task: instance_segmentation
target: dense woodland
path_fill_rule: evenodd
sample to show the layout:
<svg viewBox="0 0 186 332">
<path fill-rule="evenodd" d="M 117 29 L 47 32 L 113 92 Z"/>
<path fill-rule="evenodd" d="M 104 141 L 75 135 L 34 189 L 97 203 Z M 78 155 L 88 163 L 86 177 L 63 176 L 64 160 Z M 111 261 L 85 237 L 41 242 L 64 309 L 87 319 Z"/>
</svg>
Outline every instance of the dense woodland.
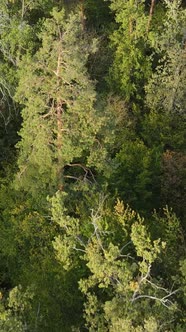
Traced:
<svg viewBox="0 0 186 332">
<path fill-rule="evenodd" d="M 186 248 L 185 244 L 186 228 L 186 37 L 186 2 L 178 0 L 0 0 L 0 332 L 84 332 L 186 332 Z"/>
</svg>

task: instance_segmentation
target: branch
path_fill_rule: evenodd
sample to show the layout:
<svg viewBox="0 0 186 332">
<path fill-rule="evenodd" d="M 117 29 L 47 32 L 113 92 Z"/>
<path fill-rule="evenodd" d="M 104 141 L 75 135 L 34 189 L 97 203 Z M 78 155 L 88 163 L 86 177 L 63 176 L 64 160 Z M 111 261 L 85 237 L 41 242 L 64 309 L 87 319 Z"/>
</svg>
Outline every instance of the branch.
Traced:
<svg viewBox="0 0 186 332">
<path fill-rule="evenodd" d="M 144 276 L 142 273 L 142 275 L 138 282 L 138 287 L 134 292 L 132 297 L 132 301 L 131 299 L 132 303 L 137 297 L 136 295 L 138 294 L 140 286 L 144 281 L 147 281 L 147 278 L 150 276 L 151 264 L 149 264 L 147 272 Z"/>
<path fill-rule="evenodd" d="M 37 331 L 38 325 L 38 320 L 40 312 L 40 303 L 39 301 L 36 315 L 35 324 L 35 331 Z"/>
<path fill-rule="evenodd" d="M 168 295 L 169 293 L 169 291 L 163 287 L 159 286 L 155 284 L 149 280 L 147 278 L 146 282 L 148 282 L 153 288 L 161 290 L 167 293 Z M 173 286 L 171 289 L 172 291 Z"/>
<path fill-rule="evenodd" d="M 77 235 L 76 238 L 83 247 L 86 248 L 86 246 L 82 239 L 81 240 L 80 236 Z"/>
<path fill-rule="evenodd" d="M 21 177 L 25 172 L 28 166 L 29 165 L 24 165 L 24 168 L 23 166 L 21 171 L 20 169 L 20 172 L 18 174 L 18 179 L 20 180 Z"/>
<path fill-rule="evenodd" d="M 80 177 L 71 176 L 69 175 L 65 175 L 64 178 L 75 179 L 73 180 L 80 181 Z"/>
<path fill-rule="evenodd" d="M 77 251 L 82 251 L 80 252 L 86 253 L 86 251 L 80 248 L 78 248 L 75 246 L 72 248 Z"/>
<path fill-rule="evenodd" d="M 138 284 L 138 288 L 133 294 L 131 301 L 132 303 L 137 300 L 143 298 L 150 299 L 161 302 L 161 304 L 168 308 L 174 303 L 168 299 L 170 297 L 179 291 L 178 289 L 173 291 L 172 290 L 168 290 L 155 284 L 151 282 L 148 278 L 150 276 L 151 264 L 149 264 L 147 273 L 143 276 L 143 274 Z M 164 291 L 167 294 L 163 297 L 161 298 L 158 297 L 145 294 L 143 295 L 139 295 L 139 293 L 140 285 L 145 282 L 148 282 L 154 288 Z"/>
<path fill-rule="evenodd" d="M 129 258 L 133 260 L 134 260 L 136 259 L 129 254 L 131 253 L 124 255 L 120 255 L 115 258 L 116 261 L 118 258 Z"/>
<path fill-rule="evenodd" d="M 84 179 L 86 178 L 87 180 L 87 176 L 89 172 L 90 174 L 93 179 L 94 183 L 97 183 L 95 179 L 94 175 L 90 168 L 88 168 L 85 166 L 79 163 L 75 163 L 71 164 L 67 164 L 66 166 L 73 167 L 79 167 L 83 169 L 85 173 L 84 178 Z"/>
<path fill-rule="evenodd" d="M 128 246 L 128 245 L 132 243 L 132 241 L 129 241 L 128 243 L 123 246 L 120 250 L 120 254 L 122 252 L 124 248 Z"/>
<path fill-rule="evenodd" d="M 102 244 L 101 238 L 99 233 L 99 229 L 97 224 L 96 221 L 100 218 L 100 214 L 99 217 L 96 212 L 96 215 L 93 215 L 93 209 L 91 214 L 92 220 L 92 225 L 94 226 L 94 230 L 93 237 L 95 234 L 99 245 L 103 252 L 104 253 L 105 251 Z"/>
<path fill-rule="evenodd" d="M 40 116 L 42 118 L 46 118 L 52 115 L 53 113 L 53 109 L 49 109 L 51 110 L 47 113 Z"/>
<path fill-rule="evenodd" d="M 139 295 L 134 298 L 133 297 L 131 301 L 133 302 L 139 299 L 144 298 L 150 299 L 161 302 L 162 306 L 163 305 L 169 309 L 170 305 L 171 305 L 174 303 L 168 299 L 170 297 L 178 292 L 179 291 L 177 288 L 177 290 L 170 292 L 169 293 L 169 294 L 161 298 L 155 297 L 157 296 L 145 295 Z"/>
</svg>

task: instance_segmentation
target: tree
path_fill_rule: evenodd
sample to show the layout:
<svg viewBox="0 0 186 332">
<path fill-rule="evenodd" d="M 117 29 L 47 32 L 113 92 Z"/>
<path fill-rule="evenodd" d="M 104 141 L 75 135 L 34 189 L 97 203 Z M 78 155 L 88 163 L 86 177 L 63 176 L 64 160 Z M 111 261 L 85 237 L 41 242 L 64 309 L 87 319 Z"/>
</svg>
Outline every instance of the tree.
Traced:
<svg viewBox="0 0 186 332">
<path fill-rule="evenodd" d="M 28 312 L 31 308 L 31 304 L 34 296 L 33 288 L 29 287 L 25 290 L 23 290 L 21 285 L 19 285 L 19 286 L 12 289 L 9 293 L 8 299 L 4 299 L 2 293 L 0 293 L 1 295 L 1 300 L 3 300 L 3 304 L 1 304 L 0 309 L 0 325 L 1 331 L 8 332 L 14 331 L 17 332 L 22 332 L 26 330 L 28 330 L 29 326 L 28 318 L 27 316 Z"/>
<path fill-rule="evenodd" d="M 158 37 L 154 46 L 156 50 L 160 55 L 159 63 L 146 88 L 147 94 L 147 102 L 151 110 L 157 110 L 169 113 L 169 115 L 179 114 L 180 117 L 185 117 L 185 111 L 184 102 L 186 90 L 185 88 L 186 68 L 186 61 L 185 54 L 186 50 L 185 45 L 185 28 L 186 10 L 181 7 L 181 0 L 176 0 L 174 1 L 164 0 L 167 9 L 163 24 L 163 28 Z"/>
<path fill-rule="evenodd" d="M 151 58 L 146 54 L 149 48 L 147 32 L 148 20 L 148 15 L 146 15 L 145 6 L 145 1 L 135 1 L 137 0 L 128 1 L 112 0 L 110 7 L 115 13 L 115 18 L 118 28 L 112 33 L 111 40 L 115 50 L 114 62 L 110 72 L 110 79 L 113 90 L 120 94 L 128 101 L 142 101 L 144 94 L 144 89 L 143 91 L 144 84 L 148 79 L 151 73 Z"/>
<path fill-rule="evenodd" d="M 186 178 L 186 155 L 182 152 L 178 152 L 167 150 L 163 155 L 162 161 L 162 165 L 161 170 L 162 168 L 161 187 L 161 199 L 167 204 L 172 207 L 177 214 L 183 221 L 183 228 L 184 226 L 185 211 L 186 193 L 185 188 L 186 182 L 185 184 Z"/>
<path fill-rule="evenodd" d="M 23 289 L 32 288 L 34 292 L 34 296 L 31 305 L 25 313 L 19 315 L 19 307 L 18 309 L 18 315 L 13 308 L 5 312 L 2 307 L 2 318 L 0 315 L 0 322 L 4 329 L 10 325 L 16 327 L 18 323 L 25 326 L 25 320 L 29 330 L 36 329 L 37 324 L 37 331 L 69 331 L 69 326 L 80 324 L 82 317 L 82 297 L 77 285 L 77 275 L 81 275 L 81 271 L 76 270 L 68 273 L 62 269 L 55 257 L 52 242 L 57 234 L 59 228 L 57 224 L 52 222 L 49 211 L 43 205 L 38 207 L 38 211 L 34 210 L 33 199 L 26 199 L 25 194 L 14 190 L 12 184 L 12 173 L 9 184 L 7 180 L 1 183 L 0 193 L 1 201 L 0 208 L 1 212 L 0 229 L 0 255 L 1 259 L 0 264 L 1 269 L 0 274 L 0 290 L 3 294 L 2 306 L 3 304 L 7 310 L 7 303 L 6 299 L 8 291 L 16 286 L 21 285 Z M 20 307 L 24 305 L 24 298 L 20 297 Z M 72 318 L 71 312 L 75 312 Z"/>
<path fill-rule="evenodd" d="M 94 107 L 96 96 L 94 89 L 94 84 L 88 77 L 86 66 L 88 55 L 96 50 L 96 44 L 94 39 L 91 43 L 88 41 L 82 28 L 80 18 L 78 14 L 71 14 L 66 21 L 64 11 L 58 12 L 54 10 L 51 18 L 45 20 L 42 30 L 39 36 L 42 42 L 42 46 L 33 57 L 28 54 L 21 63 L 19 68 L 19 84 L 16 96 L 17 101 L 24 105 L 22 112 L 23 121 L 22 128 L 20 132 L 21 140 L 18 145 L 19 153 L 18 165 L 20 170 L 17 177 L 17 182 L 27 190 L 33 193 L 33 196 L 40 192 L 49 193 L 63 187 L 66 178 L 71 177 L 64 173 L 65 166 L 76 166 L 84 169 L 79 160 L 83 159 L 85 166 L 89 161 L 89 155 L 91 158 L 91 149 L 96 160 L 96 150 L 99 145 L 96 135 L 99 131 L 101 120 Z M 25 77 L 25 68 L 27 68 L 27 74 Z"/>
<path fill-rule="evenodd" d="M 114 158 L 114 162 L 115 166 L 112 173 L 110 177 L 110 187 L 112 191 L 118 192 L 121 198 L 128 203 L 134 208 L 141 212 L 149 211 L 154 208 L 159 206 L 159 202 L 158 193 L 160 189 L 160 183 L 158 184 L 157 180 L 160 170 L 160 159 L 159 161 L 161 155 L 157 148 L 150 148 L 145 145 L 143 141 L 135 138 L 131 139 L 128 138 L 122 145 L 119 151 Z"/>
<path fill-rule="evenodd" d="M 159 56 L 159 60 L 155 70 L 146 87 L 146 105 L 147 111 L 144 117 L 142 125 L 142 135 L 143 139 L 148 146 L 159 148 L 160 154 L 159 164 L 161 165 L 159 177 L 161 189 L 159 194 L 164 203 L 172 206 L 180 217 L 183 218 L 183 210 L 185 195 L 183 186 L 178 183 L 184 178 L 185 142 L 185 97 L 186 93 L 185 82 L 186 77 L 185 36 L 185 30 L 186 10 L 181 5 L 181 1 L 177 0 L 173 1 L 164 1 L 166 8 L 166 13 L 163 22 L 163 29 L 157 33 L 156 41 L 154 45 L 156 52 Z M 173 194 L 173 183 L 176 177 L 177 180 L 176 189 Z"/>
<path fill-rule="evenodd" d="M 20 127 L 20 115 L 19 110 L 14 100 L 15 89 L 17 82 L 17 65 L 23 54 L 25 54 L 26 49 L 32 49 L 35 41 L 34 34 L 34 28 L 28 22 L 19 9 L 16 3 L 12 3 L 2 0 L 0 2 L 0 56 L 1 60 L 0 69 L 0 116 L 1 120 L 0 131 L 0 143 L 1 149 L 0 162 L 4 162 L 12 158 L 15 151 L 14 150 L 15 145 L 18 140 L 17 132 Z"/>
<path fill-rule="evenodd" d="M 164 326 L 172 332 L 177 324 L 166 318 L 175 317 L 180 310 L 177 306 L 179 301 L 179 291 L 180 281 L 176 282 L 177 288 L 174 288 L 174 282 L 169 273 L 169 282 L 164 280 L 159 273 L 160 256 L 166 258 L 165 250 L 174 237 L 174 230 L 168 229 L 167 243 L 151 234 L 146 221 L 118 199 L 113 212 L 109 209 L 104 198 L 100 196 L 99 206 L 96 210 L 92 209 L 91 215 L 88 219 L 74 218 L 69 216 L 61 200 L 59 192 L 52 200 L 52 208 L 53 220 L 61 226 L 61 232 L 54 242 L 57 257 L 65 269 L 70 270 L 76 266 L 85 265 L 84 275 L 79 282 L 79 286 L 82 292 L 86 297 L 84 316 L 86 321 L 86 327 L 91 331 L 120 331 L 126 327 L 128 332 L 157 331 Z M 174 214 L 168 213 L 161 217 L 166 228 L 167 217 L 172 224 L 179 225 Z M 172 273 L 177 277 L 177 268 Z"/>
</svg>

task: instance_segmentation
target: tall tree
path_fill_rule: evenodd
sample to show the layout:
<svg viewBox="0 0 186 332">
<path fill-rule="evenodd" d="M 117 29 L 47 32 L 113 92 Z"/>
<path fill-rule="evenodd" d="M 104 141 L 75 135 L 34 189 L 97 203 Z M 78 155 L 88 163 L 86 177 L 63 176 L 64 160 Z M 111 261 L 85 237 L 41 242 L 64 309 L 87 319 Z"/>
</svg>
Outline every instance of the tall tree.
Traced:
<svg viewBox="0 0 186 332">
<path fill-rule="evenodd" d="M 163 22 L 163 28 L 157 37 L 154 46 L 160 58 L 159 62 L 154 73 L 149 81 L 146 89 L 148 106 L 154 110 L 163 110 L 171 116 L 171 114 L 178 114 L 181 116 L 185 116 L 185 97 L 186 91 L 185 87 L 186 69 L 186 59 L 185 55 L 186 51 L 185 39 L 186 19 L 186 10 L 180 6 L 183 1 L 177 0 L 171 1 L 165 0 L 166 12 Z"/>
<path fill-rule="evenodd" d="M 115 13 L 115 19 L 118 26 L 111 37 L 113 45 L 115 49 L 115 53 L 113 65 L 110 72 L 110 79 L 111 85 L 115 91 L 121 94 L 127 101 L 142 100 L 144 93 L 143 87 L 145 82 L 151 74 L 151 60 L 147 53 L 149 48 L 147 35 L 148 17 L 145 10 L 145 1 L 127 0 L 124 1 L 112 0 L 110 7 Z"/>
<path fill-rule="evenodd" d="M 94 107 L 96 96 L 94 89 L 94 83 L 89 79 L 86 66 L 88 55 L 96 50 L 96 43 L 94 39 L 91 44 L 86 37 L 81 22 L 81 18 L 79 14 L 71 14 L 66 22 L 64 11 L 58 12 L 54 10 L 50 19 L 46 19 L 39 37 L 43 44 L 34 57 L 28 54 L 20 64 L 19 75 L 20 79 L 16 97 L 19 102 L 24 105 L 22 113 L 23 121 L 22 128 L 20 132 L 21 140 L 18 145 L 20 152 L 18 162 L 20 171 L 17 178 L 19 183 L 25 187 L 23 189 L 37 192 L 41 192 L 48 187 L 47 194 L 52 190 L 62 189 L 65 177 L 64 170 L 65 165 L 69 167 L 73 165 L 81 167 L 79 161 L 82 156 L 86 165 L 92 148 L 93 151 L 99 146 L 96 135 L 100 127 L 99 115 L 96 119 L 96 111 Z"/>
<path fill-rule="evenodd" d="M 0 3 L 0 56 L 1 60 L 0 67 L 0 117 L 1 121 L 0 130 L 0 144 L 1 148 L 0 157 L 0 162 L 9 159 L 12 154 L 15 144 L 18 139 L 16 131 L 19 129 L 20 121 L 19 111 L 14 100 L 13 99 L 17 82 L 17 65 L 22 55 L 25 54 L 26 49 L 32 49 L 33 45 L 34 36 L 33 32 L 34 28 L 30 26 L 19 8 L 18 9 L 17 3 L 1 0 Z"/>
<path fill-rule="evenodd" d="M 148 146 L 157 146 L 161 152 L 161 172 L 159 178 L 161 182 L 161 195 L 163 202 L 174 208 L 180 218 L 184 217 L 185 194 L 184 185 L 185 161 L 185 147 L 186 143 L 185 130 L 185 121 L 186 115 L 185 106 L 186 88 L 185 84 L 186 78 L 186 50 L 185 46 L 186 10 L 181 6 L 182 1 L 178 0 L 172 1 L 165 0 L 166 12 L 163 22 L 163 29 L 157 33 L 157 37 L 154 46 L 159 58 L 157 66 L 146 87 L 146 105 L 148 111 L 143 120 L 143 126 L 142 135 L 144 140 Z M 172 185 L 176 177 L 176 184 Z M 174 186 L 174 194 L 171 188 Z"/>
</svg>

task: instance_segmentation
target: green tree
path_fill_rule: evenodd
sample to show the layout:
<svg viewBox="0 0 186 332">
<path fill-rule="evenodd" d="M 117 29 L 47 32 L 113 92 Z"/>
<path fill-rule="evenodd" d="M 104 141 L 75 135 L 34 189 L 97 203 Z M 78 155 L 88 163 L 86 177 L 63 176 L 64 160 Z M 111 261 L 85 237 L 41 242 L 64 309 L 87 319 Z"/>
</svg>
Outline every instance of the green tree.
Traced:
<svg viewBox="0 0 186 332">
<path fill-rule="evenodd" d="M 142 101 L 144 94 L 144 84 L 148 79 L 151 73 L 151 59 L 147 53 L 149 48 L 148 41 L 147 27 L 148 23 L 148 16 L 145 10 L 145 1 L 128 0 L 124 1 L 112 0 L 110 7 L 115 13 L 115 20 L 119 27 L 112 33 L 111 40 L 115 52 L 113 65 L 110 72 L 110 80 L 114 91 L 119 93 L 128 101 Z"/>
<path fill-rule="evenodd" d="M 112 76 L 110 81 L 114 83 L 113 90 L 123 97 L 125 105 L 124 112 L 127 116 L 124 121 L 120 122 L 120 131 L 115 131 L 114 151 L 111 146 L 113 171 L 109 182 L 112 193 L 115 191 L 135 208 L 146 211 L 162 204 L 160 198 L 164 195 L 161 191 L 164 176 L 163 163 L 164 153 L 167 149 L 184 153 L 185 147 L 185 110 L 184 106 L 185 86 L 185 49 L 184 42 L 185 20 L 185 10 L 181 6 L 181 1 L 165 1 L 155 7 L 151 1 L 150 13 L 147 9 L 147 2 L 129 1 L 111 1 L 111 7 L 115 12 L 115 19 L 119 27 L 113 32 L 112 42 L 115 46 L 115 56 L 113 65 L 111 69 Z M 171 202 L 171 197 L 167 198 L 165 204 Z M 132 127 L 126 119 L 130 119 Z M 163 14 L 160 18 L 160 9 Z M 182 190 L 178 195 L 182 196 Z"/>
<path fill-rule="evenodd" d="M 91 160 L 95 159 L 93 164 L 96 164 L 96 150 L 98 150 L 99 142 L 96 136 L 100 128 L 101 120 L 94 107 L 96 96 L 94 88 L 94 84 L 88 77 L 86 66 L 88 55 L 96 50 L 96 43 L 94 39 L 90 44 L 86 37 L 82 27 L 80 18 L 78 14 L 71 14 L 66 22 L 64 11 L 58 12 L 54 10 L 51 18 L 45 20 L 42 30 L 39 36 L 42 42 L 42 46 L 33 57 L 28 54 L 23 60 L 20 65 L 19 74 L 19 85 L 17 91 L 16 98 L 20 103 L 24 105 L 22 112 L 23 121 L 22 128 L 20 132 L 21 140 L 18 145 L 19 153 L 18 165 L 20 170 L 17 177 L 17 182 L 35 196 L 42 192 L 48 194 L 54 190 L 63 186 L 65 178 L 71 177 L 64 173 L 65 166 L 76 166 L 82 168 L 79 161 L 82 157 L 85 165 L 91 164 Z M 25 68 L 27 68 L 27 75 L 25 75 Z M 91 159 L 91 150 L 94 156 Z"/>
<path fill-rule="evenodd" d="M 0 158 L 0 162 L 9 161 L 14 152 L 14 146 L 18 139 L 17 131 L 20 126 L 20 116 L 18 108 L 14 100 L 13 99 L 17 82 L 17 65 L 22 55 L 25 54 L 26 49 L 32 49 L 34 42 L 34 36 L 33 32 L 34 30 L 22 16 L 15 3 L 11 3 L 7 1 L 1 0 L 0 3 L 0 57 L 1 61 L 0 66 L 0 116 L 1 120 L 0 131 L 0 143 L 1 149 Z"/>
<path fill-rule="evenodd" d="M 7 181 L 1 184 L 0 195 L 0 208 L 1 212 L 0 229 L 0 255 L 1 259 L 0 264 L 1 269 L 0 274 L 0 289 L 5 300 L 7 292 L 18 285 L 22 285 L 22 289 L 33 288 L 34 296 L 30 306 L 26 312 L 15 312 L 14 308 L 7 311 L 5 317 L 2 309 L 2 327 L 17 324 L 17 319 L 20 326 L 24 325 L 26 320 L 29 330 L 36 329 L 37 324 L 37 331 L 70 331 L 70 326 L 80 324 L 82 317 L 82 297 L 77 285 L 77 275 L 81 276 L 81 271 L 77 270 L 66 273 L 61 267 L 55 258 L 52 242 L 57 234 L 59 228 L 57 224 L 52 222 L 49 211 L 41 205 L 39 213 L 33 207 L 33 200 L 26 199 L 25 195 L 15 190 L 12 186 L 12 177 L 10 178 L 11 185 Z M 19 306 L 24 306 L 21 296 Z M 7 308 L 7 302 L 3 301 L 5 308 Z M 72 318 L 71 312 L 75 312 Z M 9 316 L 11 319 L 7 321 Z"/>
<path fill-rule="evenodd" d="M 178 113 L 181 117 L 185 112 L 184 106 L 185 90 L 186 67 L 185 50 L 185 30 L 186 10 L 180 6 L 182 1 L 178 0 L 172 1 L 165 0 L 166 12 L 163 24 L 163 28 L 155 42 L 155 48 L 161 57 L 155 71 L 146 88 L 147 94 L 147 102 L 151 109 L 156 110 L 163 110 L 170 114 Z"/>
<path fill-rule="evenodd" d="M 149 211 L 154 208 L 159 206 L 159 201 L 158 194 L 160 190 L 160 181 L 158 184 L 157 180 L 160 170 L 160 157 L 161 155 L 157 148 L 150 148 L 146 146 L 142 140 L 136 139 L 126 140 L 122 145 L 119 152 L 116 155 L 114 159 L 114 168 L 110 178 L 110 187 L 113 193 L 115 191 L 119 193 L 121 198 L 131 205 L 131 206 L 139 211 L 144 212 Z"/>
<path fill-rule="evenodd" d="M 9 332 L 13 331 L 18 332 L 22 332 L 29 329 L 30 328 L 28 318 L 28 313 L 31 307 L 32 302 L 34 295 L 33 289 L 29 288 L 25 290 L 23 290 L 21 285 L 17 286 L 19 287 L 14 287 L 9 293 L 8 299 L 4 299 L 2 293 L 0 293 L 2 303 L 0 307 L 0 327 L 1 331 L 5 332 Z"/>
<path fill-rule="evenodd" d="M 151 234 L 146 221 L 122 202 L 118 200 L 113 212 L 106 204 L 105 199 L 101 198 L 98 208 L 92 211 L 91 216 L 86 219 L 71 218 L 61 202 L 60 192 L 52 201 L 52 212 L 54 221 L 58 223 L 62 229 L 60 235 L 55 239 L 54 246 L 57 257 L 64 268 L 68 270 L 80 265 L 85 264 L 84 276 L 79 281 L 79 287 L 86 298 L 84 315 L 89 331 L 120 331 L 124 329 L 131 332 L 144 331 L 157 331 L 163 327 L 173 332 L 178 322 L 172 321 L 171 317 L 177 317 L 181 308 L 179 301 L 179 293 L 180 281 L 176 282 L 175 288 L 173 275 L 178 278 L 176 267 L 172 272 L 172 277 L 169 273 L 169 282 L 163 279 L 159 272 L 160 258 L 166 260 L 166 247 L 171 245 L 175 238 L 174 234 L 175 228 L 169 228 L 170 225 L 178 226 L 178 222 L 173 214 L 166 212 L 161 221 L 166 228 L 166 218 L 170 219 L 166 237 L 167 243 Z"/>
<path fill-rule="evenodd" d="M 179 216 L 183 218 L 184 213 L 183 210 L 185 195 L 182 185 L 176 183 L 177 189 L 173 194 L 171 182 L 175 176 L 178 183 L 184 181 L 185 139 L 185 101 L 186 90 L 185 86 L 186 74 L 185 39 L 185 32 L 186 10 L 181 5 L 182 2 L 178 0 L 172 1 L 165 0 L 166 13 L 163 22 L 163 29 L 157 33 L 156 41 L 154 47 L 159 57 L 159 61 L 151 78 L 146 86 L 146 105 L 147 111 L 143 119 L 142 126 L 142 130 L 141 134 L 147 146 L 154 146 L 161 152 L 159 162 L 160 166 L 159 178 L 161 186 L 160 196 L 164 203 L 169 205 L 175 208 Z M 175 160 L 180 158 L 179 162 Z"/>
</svg>

